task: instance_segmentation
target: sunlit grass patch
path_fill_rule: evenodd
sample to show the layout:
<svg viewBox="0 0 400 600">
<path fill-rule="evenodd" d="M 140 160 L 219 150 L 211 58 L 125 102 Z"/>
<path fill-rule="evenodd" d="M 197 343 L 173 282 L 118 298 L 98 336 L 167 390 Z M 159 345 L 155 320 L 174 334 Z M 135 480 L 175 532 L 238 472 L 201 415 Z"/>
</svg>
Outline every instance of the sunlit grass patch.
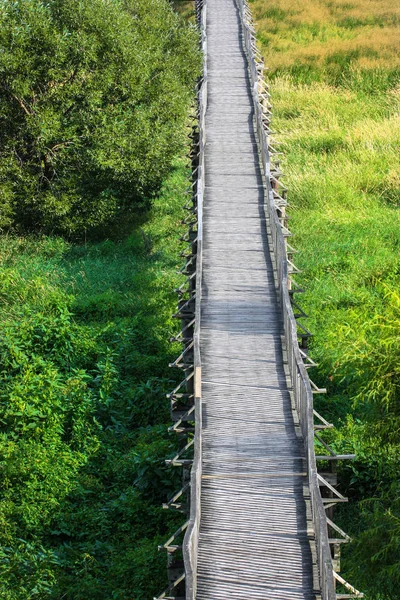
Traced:
<svg viewBox="0 0 400 600">
<path fill-rule="evenodd" d="M 295 235 L 293 244 L 299 251 L 294 262 L 303 271 L 297 279 L 306 290 L 299 300 L 309 317 L 306 324 L 315 333 L 309 348 L 319 367 L 312 372 L 312 379 L 329 390 L 327 397 L 315 399 L 318 410 L 338 425 L 336 432 L 330 433 L 331 441 L 339 450 L 359 453 L 355 463 L 341 467 L 342 486 L 353 499 L 353 511 L 342 510 L 340 518 L 356 539 L 360 535 L 356 553 L 350 547 L 342 562 L 343 575 L 350 577 L 353 584 L 367 592 L 369 600 L 386 600 L 397 598 L 399 579 L 386 554 L 399 540 L 391 530 L 385 539 L 378 537 L 383 517 L 374 512 L 375 519 L 382 519 L 374 530 L 370 512 L 368 530 L 362 538 L 365 523 L 360 516 L 364 507 L 356 501 L 375 496 L 396 516 L 392 485 L 396 490 L 394 457 L 400 457 L 398 402 L 386 403 L 386 377 L 394 399 L 399 390 L 396 360 L 398 349 L 398 326 L 392 327 L 396 311 L 390 299 L 400 286 L 400 4 L 395 0 L 250 0 L 257 27 L 259 45 L 265 59 L 274 110 L 274 138 L 278 141 L 290 206 L 290 228 Z M 380 559 L 373 558 L 361 548 L 368 533 L 380 549 Z M 361 389 L 366 390 L 367 398 L 354 399 Z"/>
<path fill-rule="evenodd" d="M 263 0 L 252 0 L 252 6 L 259 30 L 259 39 L 267 64 L 271 70 L 288 71 L 293 75 L 300 74 L 300 80 L 304 81 L 324 79 L 334 83 L 338 75 L 334 70 L 359 68 L 369 71 L 398 69 L 400 64 L 399 52 L 400 46 L 398 26 L 400 21 L 400 8 L 394 0 L 368 1 L 357 0 L 352 4 L 336 0 L 322 3 L 311 0 L 300 2 L 293 0 L 278 0 L 271 5 Z M 307 66 L 309 71 L 307 80 L 306 76 Z"/>
<path fill-rule="evenodd" d="M 323 207 L 324 199 L 329 206 L 343 199 L 355 207 L 365 202 L 366 194 L 378 202 L 384 201 L 394 205 L 398 204 L 399 180 L 397 174 L 400 168 L 398 148 L 400 143 L 400 121 L 398 117 L 397 92 L 386 96 L 363 96 L 319 83 L 308 86 L 293 84 L 289 78 L 275 79 L 271 86 L 276 108 L 274 125 L 284 154 L 283 162 L 292 196 L 293 210 L 298 206 L 317 204 Z"/>
</svg>

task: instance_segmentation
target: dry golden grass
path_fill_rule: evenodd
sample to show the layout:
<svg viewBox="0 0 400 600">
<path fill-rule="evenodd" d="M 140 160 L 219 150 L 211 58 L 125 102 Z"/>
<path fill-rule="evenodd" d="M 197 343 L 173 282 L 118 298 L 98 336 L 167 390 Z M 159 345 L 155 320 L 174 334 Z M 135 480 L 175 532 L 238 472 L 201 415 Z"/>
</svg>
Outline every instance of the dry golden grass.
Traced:
<svg viewBox="0 0 400 600">
<path fill-rule="evenodd" d="M 257 22 L 260 43 L 267 63 L 273 69 L 285 68 L 293 65 L 322 63 L 328 61 L 333 56 L 353 54 L 351 63 L 364 69 L 395 68 L 400 66 L 400 2 L 396 0 L 327 0 L 323 2 L 316 0 L 252 0 L 251 4 L 254 16 Z"/>
<path fill-rule="evenodd" d="M 353 58 L 353 64 L 365 68 L 393 68 L 400 65 L 399 31 L 395 31 L 390 28 L 368 29 L 364 28 L 355 34 L 352 30 L 353 35 L 348 37 L 335 35 L 336 31 L 332 30 L 331 36 L 326 32 L 305 44 L 283 38 L 274 45 L 271 50 L 267 49 L 264 53 L 268 64 L 271 68 L 278 67 L 285 67 L 298 63 L 322 63 L 331 57 L 356 51 L 358 55 Z"/>
</svg>

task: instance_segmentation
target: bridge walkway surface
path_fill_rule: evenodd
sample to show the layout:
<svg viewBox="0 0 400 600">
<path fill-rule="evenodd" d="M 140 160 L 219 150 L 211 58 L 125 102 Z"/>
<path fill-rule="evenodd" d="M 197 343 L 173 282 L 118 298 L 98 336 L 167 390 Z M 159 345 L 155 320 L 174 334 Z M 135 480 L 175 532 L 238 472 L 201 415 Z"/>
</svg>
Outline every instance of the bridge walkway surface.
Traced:
<svg viewBox="0 0 400 600">
<path fill-rule="evenodd" d="M 243 46 L 240 17 L 234 0 L 208 0 L 207 23 L 208 55 L 208 106 L 206 115 L 205 182 L 203 229 L 203 271 L 200 342 L 202 360 L 203 450 L 200 529 L 198 551 L 197 600 L 250 600 L 307 599 L 315 597 L 314 583 L 315 557 L 304 446 L 288 387 L 282 348 L 283 325 L 277 299 L 264 210 L 265 195 L 254 126 L 254 112 L 246 57 Z"/>
</svg>

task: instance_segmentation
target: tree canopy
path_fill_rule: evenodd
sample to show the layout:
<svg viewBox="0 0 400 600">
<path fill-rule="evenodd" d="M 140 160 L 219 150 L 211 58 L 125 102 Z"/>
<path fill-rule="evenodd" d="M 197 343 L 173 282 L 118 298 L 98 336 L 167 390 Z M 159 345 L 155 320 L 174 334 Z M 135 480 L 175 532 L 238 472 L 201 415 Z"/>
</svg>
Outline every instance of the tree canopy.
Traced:
<svg viewBox="0 0 400 600">
<path fill-rule="evenodd" d="M 198 70 L 199 60 L 196 54 L 195 30 L 185 25 L 166 0 L 16 0 L 0 4 L 0 227 L 54 231 L 77 235 L 84 230 L 108 223 L 117 213 L 141 210 L 158 190 L 182 141 L 182 127 L 192 95 L 193 82 Z"/>
</svg>

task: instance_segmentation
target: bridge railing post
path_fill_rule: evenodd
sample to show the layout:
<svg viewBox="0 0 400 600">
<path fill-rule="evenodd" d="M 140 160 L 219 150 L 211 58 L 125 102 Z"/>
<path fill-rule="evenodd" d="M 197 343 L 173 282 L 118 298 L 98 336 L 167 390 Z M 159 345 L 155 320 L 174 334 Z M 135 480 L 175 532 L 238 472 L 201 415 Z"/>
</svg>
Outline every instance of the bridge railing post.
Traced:
<svg viewBox="0 0 400 600">
<path fill-rule="evenodd" d="M 200 341 L 200 303 L 202 292 L 202 258 L 203 236 L 203 198 L 205 183 L 205 173 L 204 150 L 206 141 L 205 122 L 205 115 L 207 107 L 207 34 L 206 30 L 207 10 L 207 0 L 196 0 L 196 8 L 197 22 L 200 32 L 203 57 L 203 77 L 197 94 L 198 112 L 198 143 L 199 155 L 198 169 L 196 173 L 196 197 L 197 227 L 196 250 L 197 250 L 195 292 L 196 300 L 195 304 L 194 341 L 194 354 L 193 365 L 194 369 L 193 386 L 194 405 L 195 409 L 194 454 L 190 477 L 190 509 L 188 525 L 183 542 L 183 553 L 186 585 L 185 596 L 186 600 L 195 600 L 197 592 L 197 552 L 201 512 L 202 443 L 201 368 Z"/>
</svg>

